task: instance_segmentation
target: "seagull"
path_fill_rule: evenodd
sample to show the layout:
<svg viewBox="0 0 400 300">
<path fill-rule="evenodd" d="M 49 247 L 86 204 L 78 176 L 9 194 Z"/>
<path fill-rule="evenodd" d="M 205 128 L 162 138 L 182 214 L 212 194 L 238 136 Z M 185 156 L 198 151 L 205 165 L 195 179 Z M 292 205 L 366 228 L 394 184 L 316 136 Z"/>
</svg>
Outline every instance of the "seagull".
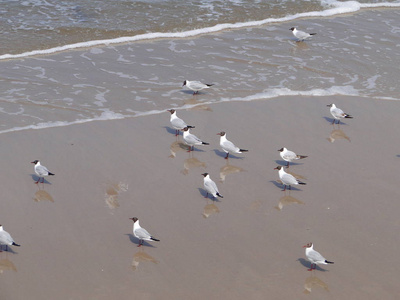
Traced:
<svg viewBox="0 0 400 300">
<path fill-rule="evenodd" d="M 289 190 L 291 190 L 291 185 L 296 185 L 300 184 L 305 185 L 307 184 L 298 180 L 292 175 L 288 173 L 285 172 L 283 167 L 281 166 L 277 166 L 275 169 L 279 170 L 279 177 L 282 182 L 284 186 L 283 192 L 284 190 L 285 192 L 287 184 L 289 186 Z"/>
<path fill-rule="evenodd" d="M 167 110 L 171 113 L 170 121 L 172 126 L 176 131 L 176 134 L 174 135 L 178 136 L 179 135 L 179 131 L 184 129 L 186 127 L 191 128 L 195 128 L 195 126 L 191 126 L 186 124 L 183 120 L 178 117 L 177 116 L 176 111 L 173 109 L 169 109 L 171 110 Z"/>
<path fill-rule="evenodd" d="M 222 132 L 216 134 L 221 136 L 220 139 L 220 145 L 224 152 L 228 153 L 227 154 L 225 158 L 226 159 L 228 159 L 229 153 L 237 153 L 248 152 L 248 150 L 242 149 L 241 149 L 233 144 L 231 141 L 227 140 L 226 135 L 226 133 L 222 131 Z"/>
<path fill-rule="evenodd" d="M 6 231 L 4 230 L 2 225 L 0 225 L 0 252 L 2 252 L 2 245 L 6 245 L 6 250 L 8 250 L 8 246 L 11 245 L 17 246 L 19 247 L 20 245 L 15 243 L 13 239 L 10 234 Z"/>
<path fill-rule="evenodd" d="M 324 258 L 321 254 L 313 249 L 313 244 L 311 243 L 309 243 L 306 245 L 302 247 L 307 249 L 305 249 L 305 254 L 307 258 L 311 263 L 311 268 L 307 270 L 311 271 L 316 268 L 316 265 L 319 264 L 333 264 L 334 262 L 329 261 Z"/>
<path fill-rule="evenodd" d="M 209 145 L 209 143 L 204 142 L 201 140 L 196 136 L 190 133 L 190 128 L 188 127 L 186 127 L 182 130 L 184 130 L 183 135 L 184 142 L 189 146 L 189 152 L 194 150 L 194 145 Z"/>
<path fill-rule="evenodd" d="M 134 217 L 133 218 L 129 218 L 134 222 L 133 228 L 133 232 L 134 236 L 140 240 L 138 247 L 140 247 L 143 243 L 144 239 L 146 241 L 160 241 L 160 240 L 153 237 L 149 234 L 149 232 L 140 226 L 138 218 Z"/>
<path fill-rule="evenodd" d="M 40 180 L 42 177 L 42 184 L 44 181 L 44 177 L 47 176 L 52 175 L 56 175 L 52 173 L 46 168 L 47 167 L 41 165 L 39 160 L 36 160 L 32 162 L 31 163 L 35 164 L 34 168 L 35 172 L 39 177 L 37 181 L 35 183 L 37 184 Z"/>
<path fill-rule="evenodd" d="M 336 119 L 339 122 L 336 124 L 340 124 L 340 119 L 347 118 L 354 118 L 350 115 L 345 113 L 339 108 L 337 108 L 335 104 L 329 104 L 328 107 L 330 107 L 330 112 L 331 114 L 334 118 L 332 124 L 334 124 Z"/>
<path fill-rule="evenodd" d="M 205 84 L 199 81 L 193 81 L 185 80 L 182 86 L 186 86 L 190 89 L 194 91 L 193 95 L 198 94 L 200 90 L 207 88 L 208 88 L 214 85 L 215 84 Z"/>
<path fill-rule="evenodd" d="M 288 150 L 288 149 L 284 147 L 280 149 L 279 148 L 280 155 L 282 159 L 288 162 L 287 165 L 287 167 L 289 167 L 289 163 L 293 161 L 294 160 L 303 159 L 309 156 L 299 155 L 298 155 L 292 151 Z"/>
<path fill-rule="evenodd" d="M 204 177 L 204 186 L 207 192 L 207 195 L 204 197 L 207 198 L 209 193 L 215 198 L 217 198 L 217 196 L 221 198 L 223 198 L 223 197 L 219 192 L 218 188 L 215 183 L 210 177 L 208 173 L 204 173 L 202 174 Z"/>
<path fill-rule="evenodd" d="M 313 35 L 316 35 L 316 33 L 305 33 L 307 32 L 297 30 L 297 28 L 295 27 L 290 28 L 290 29 L 295 37 L 299 40 L 297 41 L 303 41 L 309 38 Z"/>
</svg>

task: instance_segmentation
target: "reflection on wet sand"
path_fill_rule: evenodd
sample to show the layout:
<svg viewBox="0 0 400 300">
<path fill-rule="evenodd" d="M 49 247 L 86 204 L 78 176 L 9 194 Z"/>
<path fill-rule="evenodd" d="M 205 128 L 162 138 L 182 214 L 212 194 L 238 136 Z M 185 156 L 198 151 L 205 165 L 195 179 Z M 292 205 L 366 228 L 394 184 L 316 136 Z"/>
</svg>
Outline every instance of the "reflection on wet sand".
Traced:
<svg viewBox="0 0 400 300">
<path fill-rule="evenodd" d="M 245 170 L 241 168 L 236 166 L 230 165 L 228 159 L 226 162 L 226 165 L 221 167 L 220 170 L 220 181 L 223 182 L 225 181 L 226 176 L 230 174 L 237 173 L 245 171 Z"/>
<path fill-rule="evenodd" d="M 52 196 L 46 191 L 45 190 L 40 188 L 38 184 L 38 191 L 35 193 L 33 198 L 35 202 L 47 201 L 54 202 L 54 200 Z"/>
<path fill-rule="evenodd" d="M 170 149 L 171 155 L 168 157 L 173 158 L 175 158 L 176 157 L 176 153 L 180 151 L 185 151 L 185 152 L 189 150 L 189 147 L 181 141 L 175 141 L 171 144 Z"/>
<path fill-rule="evenodd" d="M 317 287 L 318 288 L 322 288 L 326 291 L 329 291 L 328 286 L 327 284 L 313 274 L 305 280 L 304 289 L 303 293 L 304 292 L 306 294 L 310 294 L 313 288 Z"/>
<path fill-rule="evenodd" d="M 4 273 L 2 272 L 9 270 L 17 272 L 17 270 L 15 266 L 9 259 L 5 258 L 6 259 L 0 259 L 0 273 Z"/>
<path fill-rule="evenodd" d="M 128 185 L 124 183 L 120 182 L 121 183 L 113 184 L 108 184 L 105 194 L 105 201 L 107 205 L 108 205 L 110 209 L 114 209 L 119 207 L 118 196 L 121 192 L 124 192 L 128 190 Z"/>
<path fill-rule="evenodd" d="M 193 107 L 188 110 L 197 110 L 208 111 L 212 111 L 212 110 L 208 105 L 204 104 L 200 104 L 198 103 L 200 103 L 196 98 L 194 95 L 191 99 L 185 101 L 185 104 L 194 105 Z M 195 104 L 199 104 L 198 106 Z"/>
<path fill-rule="evenodd" d="M 214 204 L 216 203 L 206 204 L 203 210 L 203 215 L 202 213 L 203 218 L 207 218 L 214 214 L 216 214 L 220 212 L 219 208 Z"/>
<path fill-rule="evenodd" d="M 326 139 L 332 143 L 336 140 L 343 139 L 345 139 L 349 141 L 350 143 L 350 138 L 339 128 L 337 129 L 333 129 L 330 135 L 330 136 Z"/>
<path fill-rule="evenodd" d="M 293 197 L 289 194 L 290 195 L 285 195 L 279 199 L 278 207 L 277 205 L 275 208 L 276 209 L 280 211 L 284 208 L 282 207 L 292 204 L 303 204 L 305 203 Z"/>
<path fill-rule="evenodd" d="M 132 270 L 134 271 L 137 269 L 140 262 L 151 262 L 155 264 L 158 264 L 158 261 L 153 257 L 145 252 L 143 251 L 145 251 L 143 247 L 140 248 L 142 249 L 140 249 L 134 254 L 132 262 Z"/>
<path fill-rule="evenodd" d="M 193 157 L 186 159 L 184 162 L 184 169 L 180 172 L 183 173 L 185 175 L 187 175 L 190 169 L 192 169 L 200 167 L 206 168 L 206 163 L 202 162 L 196 158 L 194 157 Z"/>
</svg>

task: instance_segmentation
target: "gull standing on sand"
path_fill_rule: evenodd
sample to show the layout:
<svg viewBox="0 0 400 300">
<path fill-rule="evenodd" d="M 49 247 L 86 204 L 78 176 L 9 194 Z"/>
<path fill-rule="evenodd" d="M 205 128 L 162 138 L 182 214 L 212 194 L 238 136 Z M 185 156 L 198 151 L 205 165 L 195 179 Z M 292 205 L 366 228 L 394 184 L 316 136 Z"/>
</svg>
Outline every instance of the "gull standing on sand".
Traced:
<svg viewBox="0 0 400 300">
<path fill-rule="evenodd" d="M 352 116 L 343 112 L 340 108 L 336 107 L 336 105 L 332 103 L 326 106 L 330 107 L 330 112 L 331 114 L 334 118 L 332 124 L 334 124 L 336 119 L 337 121 L 338 119 L 338 123 L 336 124 L 340 124 L 340 119 L 347 118 L 353 118 Z"/>
<path fill-rule="evenodd" d="M 292 151 L 288 150 L 288 149 L 284 147 L 280 149 L 279 148 L 280 155 L 283 160 L 287 161 L 287 167 L 289 167 L 289 163 L 294 161 L 295 160 L 307 158 L 309 156 L 299 155 L 298 155 Z"/>
<path fill-rule="evenodd" d="M 316 268 L 316 265 L 323 264 L 333 264 L 334 262 L 329 261 L 324 258 L 320 253 L 313 249 L 313 244 L 311 243 L 309 243 L 306 245 L 302 247 L 307 249 L 305 249 L 305 254 L 307 258 L 311 263 L 311 268 L 307 270 L 311 271 Z"/>
<path fill-rule="evenodd" d="M 171 110 L 167 110 L 171 113 L 170 121 L 172 126 L 176 131 L 175 135 L 177 136 L 179 135 L 179 131 L 184 129 L 186 127 L 191 128 L 195 128 L 195 126 L 191 126 L 186 124 L 183 120 L 178 117 L 176 111 L 173 109 L 169 109 Z"/>
<path fill-rule="evenodd" d="M 153 237 L 149 234 L 149 232 L 140 226 L 138 218 L 134 217 L 133 218 L 129 218 L 134 222 L 133 228 L 133 232 L 134 236 L 140 240 L 138 247 L 140 247 L 143 243 L 144 239 L 146 241 L 160 241 L 160 240 Z"/>
<path fill-rule="evenodd" d="M 0 225 L 0 252 L 2 252 L 2 246 L 5 245 L 6 245 L 6 250 L 8 250 L 8 246 L 14 245 L 19 247 L 20 245 L 15 243 L 13 239 L 10 234 L 6 231 L 4 230 L 2 225 Z"/>
<path fill-rule="evenodd" d="M 183 135 L 184 142 L 189 146 L 189 152 L 192 151 L 194 151 L 194 145 L 209 145 L 209 143 L 204 142 L 201 140 L 196 136 L 190 133 L 190 128 L 186 127 L 182 130 L 184 130 Z"/>
<path fill-rule="evenodd" d="M 39 177 L 37 181 L 34 183 L 38 183 L 42 177 L 42 184 L 44 181 L 44 177 L 47 176 L 52 175 L 56 175 L 52 173 L 46 168 L 47 167 L 41 165 L 39 160 L 36 160 L 32 162 L 31 163 L 35 164 L 34 168 L 35 172 Z"/>
<path fill-rule="evenodd" d="M 289 186 L 289 190 L 291 190 L 291 185 L 296 185 L 300 184 L 305 185 L 307 184 L 298 180 L 292 175 L 288 173 L 285 172 L 283 167 L 281 166 L 277 166 L 275 169 L 279 170 L 279 177 L 282 182 L 284 186 L 283 192 L 284 191 L 286 190 L 286 186 Z"/>
<path fill-rule="evenodd" d="M 217 198 L 217 196 L 221 198 L 223 198 L 223 197 L 219 192 L 217 185 L 215 183 L 210 177 L 208 173 L 204 173 L 202 174 L 204 177 L 204 188 L 206 189 L 207 193 L 206 197 L 204 198 L 208 198 L 208 194 L 211 194 L 215 198 Z"/>
<path fill-rule="evenodd" d="M 182 86 L 186 86 L 190 89 L 194 91 L 193 95 L 198 94 L 200 90 L 208 88 L 214 85 L 215 84 L 205 84 L 199 81 L 193 81 L 185 80 Z"/>
<path fill-rule="evenodd" d="M 227 140 L 226 135 L 226 133 L 222 131 L 222 132 L 216 134 L 221 136 L 220 139 L 220 145 L 224 152 L 228 153 L 227 154 L 225 158 L 226 159 L 228 159 L 229 153 L 237 153 L 248 152 L 248 150 L 242 149 L 241 149 L 233 144 L 231 141 Z"/>
<path fill-rule="evenodd" d="M 316 35 L 316 33 L 307 33 L 303 31 L 297 30 L 297 28 L 295 27 L 290 28 L 290 29 L 295 37 L 299 40 L 297 41 L 303 41 L 309 38 L 313 35 Z"/>
</svg>

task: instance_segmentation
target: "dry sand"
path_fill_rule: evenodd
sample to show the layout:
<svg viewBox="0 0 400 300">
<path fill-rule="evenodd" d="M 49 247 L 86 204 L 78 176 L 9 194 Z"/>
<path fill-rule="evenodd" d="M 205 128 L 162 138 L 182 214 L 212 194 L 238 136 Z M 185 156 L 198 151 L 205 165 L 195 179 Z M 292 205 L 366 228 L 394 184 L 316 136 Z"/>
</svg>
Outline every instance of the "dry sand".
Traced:
<svg viewBox="0 0 400 300">
<path fill-rule="evenodd" d="M 178 111 L 179 116 L 197 127 L 192 132 L 209 143 L 190 154 L 180 147 L 169 124 L 169 113 L 121 120 L 89 123 L 64 127 L 2 134 L 0 177 L 3 186 L 0 204 L 1 223 L 21 246 L 0 254 L 0 299 L 231 299 L 394 299 L 400 292 L 398 281 L 399 217 L 400 206 L 397 167 L 400 162 L 400 145 L 398 137 L 400 107 L 397 102 L 354 97 L 288 97 L 264 101 L 213 104 L 205 110 Z M 290 167 L 291 171 L 305 178 L 306 185 L 285 194 L 277 182 L 278 174 L 273 168 L 282 163 L 278 151 L 282 146 L 309 157 Z M 336 263 L 309 273 L 302 246 L 311 241 L 326 258 Z M 250 152 L 225 160 L 219 146 L 219 138 L 216 134 L 223 130 L 227 132 L 227 138 Z M 136 247 L 138 242 L 132 234 L 132 216 L 139 217 L 142 226 L 161 241 Z M 224 198 L 219 202 L 204 199 L 202 172 L 206 172 L 216 181 Z M 355 117 L 344 125 L 333 126 L 327 105 L 333 102 Z M 34 185 L 33 159 L 38 159 L 57 175 L 47 178 L 46 184 Z"/>
</svg>

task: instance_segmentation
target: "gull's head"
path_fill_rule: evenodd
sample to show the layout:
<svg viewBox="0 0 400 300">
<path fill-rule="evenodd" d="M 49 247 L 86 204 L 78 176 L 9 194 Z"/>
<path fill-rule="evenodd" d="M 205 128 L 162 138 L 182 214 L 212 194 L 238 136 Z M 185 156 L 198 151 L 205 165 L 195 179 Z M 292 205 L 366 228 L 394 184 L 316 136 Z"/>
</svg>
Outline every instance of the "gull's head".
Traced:
<svg viewBox="0 0 400 300">
<path fill-rule="evenodd" d="M 206 173 L 202 173 L 204 174 L 200 174 L 203 175 L 205 177 L 206 177 L 210 174 Z"/>
<path fill-rule="evenodd" d="M 185 86 L 187 84 L 187 80 L 184 81 L 182 86 Z"/>
<path fill-rule="evenodd" d="M 137 220 L 138 222 L 138 218 L 134 217 L 129 219 L 133 220 L 133 221 L 135 224 Z"/>
<path fill-rule="evenodd" d="M 219 133 L 217 133 L 217 135 L 224 136 L 227 134 L 223 131 Z"/>
<path fill-rule="evenodd" d="M 313 246 L 313 245 L 311 242 L 303 246 L 303 248 L 312 248 Z"/>
<path fill-rule="evenodd" d="M 284 148 L 282 148 L 276 151 L 282 152 L 286 149 Z"/>
<path fill-rule="evenodd" d="M 183 127 L 183 131 L 186 131 L 184 132 L 188 131 L 189 133 L 189 127 L 185 127 L 184 129 Z"/>
<path fill-rule="evenodd" d="M 174 109 L 173 109 L 166 110 L 172 114 L 176 113 L 175 112 L 175 110 Z"/>
<path fill-rule="evenodd" d="M 281 170 L 282 168 L 282 166 L 277 166 L 277 167 L 273 169 L 275 170 Z"/>
<path fill-rule="evenodd" d="M 297 30 L 296 27 L 289 28 L 291 29 L 289 30 L 293 31 Z"/>
<path fill-rule="evenodd" d="M 331 107 L 335 108 L 336 107 L 335 104 L 334 105 L 333 103 L 326 106 Z"/>
<path fill-rule="evenodd" d="M 36 165 L 38 162 L 39 164 L 39 160 L 35 160 L 30 163 L 32 163 Z"/>
</svg>

